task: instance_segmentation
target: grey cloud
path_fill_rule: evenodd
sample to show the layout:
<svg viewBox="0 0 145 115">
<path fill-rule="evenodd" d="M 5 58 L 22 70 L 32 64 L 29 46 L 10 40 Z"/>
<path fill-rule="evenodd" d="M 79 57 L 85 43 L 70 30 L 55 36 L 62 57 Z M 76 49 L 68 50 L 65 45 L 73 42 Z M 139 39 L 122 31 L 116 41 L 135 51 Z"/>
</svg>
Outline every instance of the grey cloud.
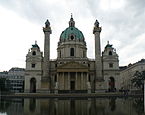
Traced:
<svg viewBox="0 0 145 115">
<path fill-rule="evenodd" d="M 121 45 L 115 47 L 119 50 L 122 50 L 128 46 L 134 44 L 135 40 L 136 37 L 144 33 L 145 23 L 144 25 L 145 15 L 145 0 L 124 0 L 126 3 L 124 7 L 119 9 L 111 9 L 107 11 L 103 11 L 100 7 L 99 5 L 101 0 L 65 0 L 65 4 L 61 4 L 61 2 L 56 4 L 51 4 L 47 3 L 43 0 L 13 0 L 5 1 L 7 0 L 2 0 L 0 1 L 0 5 L 4 6 L 16 12 L 23 17 L 27 19 L 36 23 L 43 24 L 46 18 L 48 18 L 52 21 L 56 23 L 60 23 L 61 22 L 66 18 L 64 14 L 65 13 L 69 11 L 72 11 L 77 18 L 86 18 L 90 16 L 92 16 L 95 20 L 96 18 L 99 20 L 104 32 L 109 33 L 103 38 L 102 38 L 105 43 L 102 44 L 106 44 L 107 39 L 108 40 L 112 41 L 111 40 L 115 39 L 116 40 L 121 41 Z M 144 48 L 145 50 L 145 46 L 144 44 L 143 48 L 139 48 L 138 50 L 143 51 Z M 127 51 L 129 55 L 131 55 L 129 52 L 134 52 L 130 51 Z M 92 23 L 92 27 L 94 22 L 89 22 Z M 133 51 L 136 52 L 137 48 Z M 131 53 L 132 55 L 136 54 Z M 135 46 L 138 47 L 140 46 Z"/>
<path fill-rule="evenodd" d="M 99 5 L 100 0 L 95 1 L 93 0 L 88 0 L 87 4 L 88 2 L 89 9 L 92 13 L 92 14 L 95 18 L 98 17 L 101 19 L 101 24 L 104 31 L 108 33 L 105 37 L 103 41 L 108 40 L 113 40 L 113 39 L 121 41 L 121 45 L 116 47 L 119 50 L 123 50 L 127 53 L 127 56 L 134 56 L 139 53 L 144 52 L 145 47 L 144 43 L 139 45 L 139 44 L 133 47 L 131 48 L 133 49 L 127 49 L 127 47 L 132 45 L 136 42 L 136 37 L 137 37 L 142 34 L 145 33 L 145 26 L 144 22 L 145 18 L 145 1 L 143 0 L 125 0 L 126 4 L 125 5 L 122 9 L 111 9 L 107 11 L 102 11 L 104 10 L 99 9 Z M 113 30 L 111 29 L 112 27 L 113 29 Z M 124 50 L 125 48 L 127 50 Z M 121 59 L 123 59 L 122 57 Z"/>
<path fill-rule="evenodd" d="M 39 24 L 46 19 L 49 18 L 52 20 L 54 20 L 53 15 L 56 15 L 55 18 L 59 18 L 58 17 L 63 11 L 64 13 L 63 8 L 60 7 L 59 4 L 50 4 L 45 2 L 45 1 L 29 0 L 11 0 L 7 1 L 3 1 L 2 0 L 1 5 L 7 7 L 8 9 L 13 11 L 19 14 L 20 16 L 36 23 L 40 23 Z"/>
<path fill-rule="evenodd" d="M 145 12 L 145 1 L 143 0 L 128 0 L 128 7 L 126 7 L 128 11 L 129 10 L 133 12 L 134 12 L 135 16 L 138 16 L 143 14 L 144 12 L 145 14 L 144 10 Z"/>
<path fill-rule="evenodd" d="M 139 34 L 144 33 L 143 27 L 144 29 L 145 27 L 144 23 L 143 25 L 143 20 L 145 20 L 145 14 L 143 10 L 144 8 L 142 4 L 144 4 L 143 0 L 142 1 L 141 3 L 137 4 L 137 0 L 133 0 L 135 1 L 133 2 L 130 0 L 130 2 L 126 4 L 126 6 L 123 10 L 121 9 L 114 11 L 113 10 L 108 12 L 103 12 L 105 11 L 99 12 L 101 13 L 103 18 L 104 18 L 105 24 L 107 23 L 107 25 L 112 25 L 115 29 L 115 30 L 112 35 L 112 31 L 111 33 L 112 39 L 116 39 L 126 42 L 126 44 L 128 44 L 133 41 L 131 40 L 133 39 L 139 35 Z M 137 16 L 137 13 L 141 13 L 139 12 L 142 11 L 142 14 L 139 14 Z M 117 36 L 120 35 L 122 36 Z M 138 2 L 140 2 L 139 0 Z"/>
</svg>

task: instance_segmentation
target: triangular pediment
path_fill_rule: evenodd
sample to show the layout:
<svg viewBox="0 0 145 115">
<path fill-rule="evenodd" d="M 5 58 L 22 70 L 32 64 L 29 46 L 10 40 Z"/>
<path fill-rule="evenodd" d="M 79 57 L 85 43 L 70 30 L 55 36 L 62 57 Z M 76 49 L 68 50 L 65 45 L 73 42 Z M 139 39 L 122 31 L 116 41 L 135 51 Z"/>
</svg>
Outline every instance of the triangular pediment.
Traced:
<svg viewBox="0 0 145 115">
<path fill-rule="evenodd" d="M 65 64 L 58 67 L 60 69 L 88 69 L 88 67 L 77 62 L 69 62 Z"/>
</svg>

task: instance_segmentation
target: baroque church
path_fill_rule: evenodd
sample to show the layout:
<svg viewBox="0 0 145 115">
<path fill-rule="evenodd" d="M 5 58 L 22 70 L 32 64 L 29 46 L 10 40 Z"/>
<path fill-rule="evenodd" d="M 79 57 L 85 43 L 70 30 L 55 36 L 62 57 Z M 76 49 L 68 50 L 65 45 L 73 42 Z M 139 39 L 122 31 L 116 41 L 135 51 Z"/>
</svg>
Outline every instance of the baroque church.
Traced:
<svg viewBox="0 0 145 115">
<path fill-rule="evenodd" d="M 61 33 L 58 43 L 57 50 L 57 59 L 50 59 L 50 39 L 51 39 L 50 35 L 52 32 L 48 19 L 45 23 L 45 27 L 43 27 L 44 37 L 44 55 L 37 43 L 35 43 L 29 51 L 26 57 L 26 64 L 25 83 L 25 87 L 24 91 L 28 93 L 30 92 L 35 93 L 35 92 L 56 93 L 90 93 L 102 91 L 115 91 L 120 89 L 120 79 L 119 60 L 116 51 L 109 42 L 105 47 L 103 52 L 101 53 L 100 33 L 101 33 L 102 29 L 99 25 L 99 22 L 96 20 L 94 24 L 93 32 L 94 36 L 95 52 L 95 59 L 89 59 L 87 56 L 87 50 L 85 38 L 83 34 L 79 29 L 75 27 L 75 22 L 71 14 L 71 17 L 69 22 L 69 26 Z"/>
</svg>

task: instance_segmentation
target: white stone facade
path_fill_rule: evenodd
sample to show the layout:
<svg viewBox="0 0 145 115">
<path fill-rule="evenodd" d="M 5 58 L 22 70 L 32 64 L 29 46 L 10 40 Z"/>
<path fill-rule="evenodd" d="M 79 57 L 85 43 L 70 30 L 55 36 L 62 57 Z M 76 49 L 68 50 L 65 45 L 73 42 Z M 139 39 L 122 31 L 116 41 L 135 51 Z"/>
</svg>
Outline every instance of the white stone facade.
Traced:
<svg viewBox="0 0 145 115">
<path fill-rule="evenodd" d="M 119 63 L 118 56 L 116 52 L 112 46 L 108 43 L 105 48 L 104 52 L 101 55 L 101 46 L 100 39 L 101 27 L 99 27 L 99 23 L 96 19 L 93 32 L 95 41 L 95 59 L 89 59 L 87 56 L 87 49 L 86 45 L 85 38 L 80 30 L 75 27 L 75 22 L 71 16 L 71 18 L 69 22 L 69 27 L 67 28 L 61 33 L 60 38 L 58 43 L 57 54 L 57 59 L 53 60 L 49 59 L 50 55 L 50 39 L 51 29 L 49 21 L 47 20 L 43 29 L 45 38 L 44 47 L 44 58 L 37 43 L 35 43 L 29 51 L 26 57 L 26 62 L 25 85 L 25 92 L 51 92 L 56 93 L 67 92 L 71 93 L 72 92 L 84 92 L 88 93 L 107 90 L 114 91 L 120 89 L 120 85 L 119 83 L 120 79 L 119 68 Z"/>
<path fill-rule="evenodd" d="M 35 42 L 35 45 L 32 45 L 32 47 L 29 51 L 26 57 L 26 63 L 25 78 L 25 92 L 33 92 L 31 87 L 34 87 L 30 85 L 33 85 L 30 83 L 34 81 L 30 81 L 34 79 L 35 81 L 33 82 L 37 83 L 35 85 L 37 86 L 33 86 L 37 89 L 35 90 L 38 91 L 41 89 L 41 85 L 42 69 L 42 65 L 43 67 L 42 63 L 43 57 L 42 58 L 42 53 L 39 48 L 39 47 Z"/>
</svg>

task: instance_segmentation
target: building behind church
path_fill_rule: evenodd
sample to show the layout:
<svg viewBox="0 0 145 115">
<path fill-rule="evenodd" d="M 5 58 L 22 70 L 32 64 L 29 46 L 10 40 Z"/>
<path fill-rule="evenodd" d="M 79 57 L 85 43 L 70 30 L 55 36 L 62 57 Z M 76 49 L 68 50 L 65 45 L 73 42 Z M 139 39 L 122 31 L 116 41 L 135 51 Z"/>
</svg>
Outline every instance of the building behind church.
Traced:
<svg viewBox="0 0 145 115">
<path fill-rule="evenodd" d="M 108 42 L 104 49 L 104 50 L 101 54 L 100 32 L 101 34 L 102 29 L 99 25 L 99 22 L 96 20 L 94 24 L 93 32 L 94 36 L 95 52 L 95 59 L 89 59 L 87 56 L 87 44 L 84 36 L 82 32 L 75 26 L 75 22 L 72 16 L 71 16 L 68 27 L 61 33 L 58 43 L 57 52 L 57 59 L 50 59 L 50 41 L 51 37 L 50 36 L 52 32 L 49 21 L 47 20 L 43 28 L 44 36 L 44 52 L 41 51 L 37 43 L 35 43 L 29 51 L 26 57 L 26 61 L 25 84 L 25 92 L 40 92 L 65 93 L 69 93 L 73 92 L 75 93 L 79 92 L 88 93 L 100 91 L 107 91 L 105 90 L 113 91 L 121 89 L 120 80 L 120 75 L 119 62 L 118 55 L 112 45 Z"/>
<path fill-rule="evenodd" d="M 6 71 L 0 72 L 0 79 L 4 79 L 3 78 L 5 79 L 5 84 L 2 84 L 0 83 L 1 86 L 5 86 L 9 91 L 10 92 L 16 93 L 20 92 L 24 92 L 24 82 L 25 78 L 24 80 L 25 73 L 25 69 L 23 68 L 14 67 L 12 68 L 8 71 Z"/>
</svg>

